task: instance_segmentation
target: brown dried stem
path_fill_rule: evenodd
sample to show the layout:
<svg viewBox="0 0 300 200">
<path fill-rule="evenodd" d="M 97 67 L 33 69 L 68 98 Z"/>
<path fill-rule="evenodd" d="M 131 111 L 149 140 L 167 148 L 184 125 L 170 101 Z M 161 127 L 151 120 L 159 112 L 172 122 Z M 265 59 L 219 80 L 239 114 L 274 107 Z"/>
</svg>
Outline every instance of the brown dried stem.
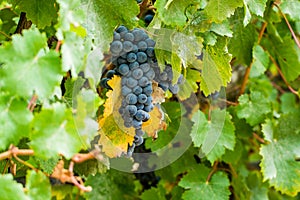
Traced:
<svg viewBox="0 0 300 200">
<path fill-rule="evenodd" d="M 293 37 L 293 38 L 296 43 L 299 49 L 300 47 L 300 43 L 297 37 L 290 24 L 286 16 L 282 11 L 278 4 L 275 2 L 274 1 L 274 5 L 278 8 L 280 14 L 281 14 L 285 21 Z"/>
</svg>

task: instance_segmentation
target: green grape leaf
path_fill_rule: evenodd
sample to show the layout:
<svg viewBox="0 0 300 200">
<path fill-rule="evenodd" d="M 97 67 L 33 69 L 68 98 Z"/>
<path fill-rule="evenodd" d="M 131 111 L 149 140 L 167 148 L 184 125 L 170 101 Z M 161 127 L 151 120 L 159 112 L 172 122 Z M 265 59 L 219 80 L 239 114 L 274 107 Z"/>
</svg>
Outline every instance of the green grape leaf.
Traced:
<svg viewBox="0 0 300 200">
<path fill-rule="evenodd" d="M 265 115 L 271 112 L 271 107 L 270 100 L 264 96 L 261 92 L 257 91 L 254 91 L 249 94 L 251 95 L 245 94 L 240 96 L 238 100 L 239 104 L 237 108 L 237 117 L 246 119 L 246 122 L 252 126 L 256 125 L 264 121 L 265 117 Z"/>
<path fill-rule="evenodd" d="M 52 173 L 60 158 L 60 156 L 58 155 L 55 157 L 51 158 L 43 159 L 39 157 L 30 157 L 29 160 L 26 161 L 31 164 L 37 168 L 43 170 L 43 172 L 47 173 L 48 174 L 52 174 Z"/>
<path fill-rule="evenodd" d="M 187 1 L 165 0 L 158 0 L 160 1 L 156 1 L 154 5 L 157 9 L 158 15 L 159 17 L 165 24 L 175 26 L 179 26 L 181 27 L 185 25 L 187 20 L 186 11 L 187 7 L 188 7 L 199 2 L 195 0 Z"/>
<path fill-rule="evenodd" d="M 32 113 L 27 109 L 27 103 L 25 100 L 14 97 L 12 98 L 6 94 L 0 91 L 0 138 L 1 136 L 0 145 L 0 149 L 3 150 L 8 148 L 10 144 L 17 145 L 22 137 L 28 137 L 29 131 L 29 125 L 33 117 Z"/>
<path fill-rule="evenodd" d="M 206 180 L 211 170 L 203 165 L 199 165 L 190 171 L 180 180 L 179 185 L 188 190 L 183 193 L 182 199 L 187 200 L 196 200 L 194 199 L 209 200 L 213 199 L 216 200 L 220 200 L 229 199 L 230 192 L 229 188 L 230 184 L 228 177 L 224 173 L 219 171 L 213 174 L 211 178 L 208 183 Z"/>
<path fill-rule="evenodd" d="M 56 86 L 59 86 L 62 76 L 61 65 L 58 53 L 51 50 L 46 52 L 47 42 L 46 34 L 41 34 L 37 29 L 23 30 L 23 36 L 19 35 L 12 35 L 12 42 L 0 47 L 0 60 L 4 62 L 4 66 L 0 70 L 0 74 L 2 74 L 4 84 L 4 88 L 15 94 L 25 97 L 30 97 L 34 92 L 41 98 L 49 97 L 53 92 Z"/>
<path fill-rule="evenodd" d="M 192 93 L 197 91 L 198 89 L 198 84 L 196 83 L 199 83 L 201 79 L 201 76 L 199 71 L 188 68 L 186 72 L 186 79 L 184 79 L 184 83 L 183 83 L 179 85 L 180 90 L 179 90 L 178 94 L 177 94 L 180 99 L 180 100 L 184 100 L 190 97 Z"/>
<path fill-rule="evenodd" d="M 280 97 L 281 103 L 281 112 L 286 113 L 292 113 L 298 110 L 299 110 L 299 106 L 296 103 L 296 96 L 294 94 L 290 93 L 285 93 Z"/>
<path fill-rule="evenodd" d="M 247 184 L 251 192 L 250 199 L 264 200 L 268 200 L 268 186 L 267 184 L 262 182 L 262 175 L 257 171 L 250 173 L 247 178 Z"/>
<path fill-rule="evenodd" d="M 283 13 L 288 14 L 292 20 L 297 21 L 299 21 L 300 19 L 299 11 L 300 9 L 300 4 L 299 0 L 283 0 L 280 5 L 280 9 L 281 8 Z"/>
<path fill-rule="evenodd" d="M 268 54 L 264 51 L 262 47 L 258 45 L 255 45 L 253 48 L 253 59 L 254 59 L 252 67 L 250 73 L 250 77 L 257 77 L 261 75 L 266 71 L 269 64 L 269 58 Z"/>
<path fill-rule="evenodd" d="M 278 124 L 275 124 L 269 120 L 264 124 L 262 130 L 265 136 L 265 140 L 269 142 L 262 145 L 260 151 L 260 155 L 263 157 L 260 166 L 263 174 L 264 180 L 269 180 L 270 185 L 275 187 L 275 189 L 280 191 L 291 196 L 295 196 L 300 190 L 300 172 L 299 174 L 300 163 L 295 160 L 300 157 L 300 146 L 299 142 L 300 138 L 300 130 L 299 125 L 300 113 L 296 114 L 286 114 L 281 116 Z"/>
<path fill-rule="evenodd" d="M 56 21 L 58 7 L 55 0 L 23 0 L 21 1 L 16 1 L 18 6 L 20 10 L 26 13 L 26 17 L 30 20 L 41 29 L 45 28 L 45 26 L 50 26 L 52 22 Z"/>
<path fill-rule="evenodd" d="M 0 30 L 7 35 L 9 35 L 13 34 L 14 30 L 13 30 L 16 25 L 16 24 L 13 20 L 13 18 L 17 17 L 17 14 L 10 8 L 3 8 L 5 9 L 0 9 L 0 18 L 2 23 L 0 25 Z M 0 40 L 5 40 L 7 37 L 3 35 L 0 35 Z"/>
<path fill-rule="evenodd" d="M 14 181 L 13 178 L 12 174 L 6 174 L 4 175 L 0 175 L 0 189 L 1 199 L 4 200 L 11 200 L 15 199 L 30 200 L 25 194 L 23 190 L 23 188 L 21 184 Z"/>
<path fill-rule="evenodd" d="M 207 156 L 208 160 L 212 163 L 221 157 L 225 153 L 225 149 L 233 150 L 235 145 L 235 128 L 232 122 L 231 123 L 231 118 L 230 114 L 225 111 L 217 110 L 213 110 L 211 113 L 211 121 L 207 120 L 203 112 L 199 111 L 195 113 L 192 119 L 194 123 L 192 128 L 191 135 L 195 147 L 201 147 L 202 152 Z"/>
<path fill-rule="evenodd" d="M 300 50 L 296 46 L 294 40 L 289 36 L 284 37 L 280 37 L 273 35 L 274 33 L 266 40 L 262 40 L 264 43 L 263 47 L 264 46 L 269 52 L 272 56 L 272 57 L 276 59 L 281 69 L 283 74 L 287 80 L 288 81 L 292 81 L 299 77 L 300 73 L 300 61 L 299 54 L 296 52 Z"/>
<path fill-rule="evenodd" d="M 46 108 L 36 115 L 33 121 L 32 125 L 33 131 L 31 134 L 31 140 L 30 145 L 35 152 L 35 154 L 43 158 L 49 158 L 54 157 L 58 154 L 63 154 L 66 158 L 70 158 L 76 153 L 83 147 L 81 139 L 77 131 L 73 121 L 74 121 L 71 110 L 66 108 L 64 104 L 54 103 L 50 108 Z"/>
<path fill-rule="evenodd" d="M 68 31 L 70 30 L 72 26 L 77 27 L 84 21 L 85 17 L 85 11 L 81 9 L 81 4 L 80 0 L 56 0 L 59 5 L 58 30 L 60 30 L 58 33 L 61 39 L 62 37 L 62 32 L 60 31 Z"/>
<path fill-rule="evenodd" d="M 143 192 L 141 196 L 141 199 L 144 200 L 151 200 L 155 199 L 160 200 L 166 200 L 165 194 L 166 192 L 164 188 L 160 187 L 156 188 L 152 187 L 150 189 Z"/>
<path fill-rule="evenodd" d="M 88 30 L 93 35 L 95 40 L 95 44 L 99 44 L 101 49 L 107 51 L 110 43 L 113 37 L 113 32 L 115 28 L 119 25 L 123 24 L 129 28 L 132 26 L 133 21 L 139 12 L 139 8 L 135 0 L 122 1 L 116 0 L 107 1 L 97 0 L 83 0 L 84 4 L 84 10 L 88 13 L 86 22 Z"/>
<path fill-rule="evenodd" d="M 256 35 L 257 35 L 254 27 L 252 24 L 248 24 L 245 28 L 243 22 L 243 20 L 242 22 L 243 16 L 242 9 L 238 9 L 235 15 L 231 20 L 231 23 L 233 23 L 233 36 L 230 40 L 228 44 L 228 50 L 232 55 L 232 56 L 236 58 L 236 62 L 239 64 L 244 64 L 248 65 L 251 63 L 252 59 L 252 50 L 256 39 Z"/>
<path fill-rule="evenodd" d="M 107 173 L 99 174 L 94 175 L 96 176 L 89 175 L 87 178 L 86 184 L 92 186 L 93 190 L 84 194 L 87 200 L 103 199 L 107 200 L 122 199 L 128 199 L 128 197 L 134 197 L 134 191 L 133 174 L 119 172 L 119 171 L 112 169 L 110 169 Z"/>
<path fill-rule="evenodd" d="M 231 37 L 233 36 L 233 32 L 232 31 L 228 20 L 225 20 L 221 23 L 212 23 L 210 30 L 218 34 L 219 35 L 224 36 Z"/>
<path fill-rule="evenodd" d="M 72 75 L 72 77 L 76 77 L 79 72 L 83 67 L 84 55 L 85 57 L 84 51 L 83 38 L 82 38 L 74 33 L 75 32 L 66 31 L 64 34 L 63 43 L 61 47 L 62 59 L 62 63 L 63 69 L 65 72 L 70 70 Z"/>
<path fill-rule="evenodd" d="M 203 70 L 202 68 L 200 87 L 204 94 L 207 96 L 212 93 L 219 90 L 222 86 L 226 86 L 229 81 L 230 81 L 231 77 L 231 67 L 230 65 L 231 57 L 225 49 L 226 43 L 225 39 L 219 39 L 219 40 L 216 45 L 212 46 L 207 46 L 205 50 L 203 51 L 204 55 L 203 62 Z"/>
<path fill-rule="evenodd" d="M 210 0 L 204 10 L 205 10 L 209 18 L 214 22 L 219 23 L 223 21 L 227 18 L 234 14 L 236 8 L 244 6 L 243 5 L 243 1 L 241 0 Z"/>
<path fill-rule="evenodd" d="M 49 180 L 49 178 L 47 177 L 40 171 L 37 172 L 33 170 L 29 170 L 27 173 L 26 178 L 26 188 L 28 191 L 28 193 L 27 193 L 31 200 L 47 199 L 51 199 L 51 188 Z"/>
<path fill-rule="evenodd" d="M 246 6 L 251 12 L 252 13 L 259 16 L 263 17 L 264 12 L 266 7 L 267 0 L 244 0 L 244 6 Z"/>
<path fill-rule="evenodd" d="M 196 56 L 201 54 L 202 44 L 202 39 L 200 39 L 200 37 L 197 38 L 193 36 L 190 36 L 179 33 L 174 33 L 172 36 L 171 40 L 172 42 L 172 52 L 176 52 L 177 56 L 181 59 L 181 62 L 186 69 L 188 66 L 188 64 L 190 64 L 195 60 L 198 58 Z"/>
<path fill-rule="evenodd" d="M 99 97 L 94 91 L 90 90 L 86 90 L 84 89 L 77 95 L 76 99 L 76 103 L 73 104 L 73 108 L 76 109 L 76 113 L 74 117 L 75 124 L 79 135 L 81 136 L 82 140 L 86 147 L 90 147 L 90 143 L 93 139 L 98 133 L 98 123 L 93 118 L 95 115 L 97 110 L 100 105 L 100 101 Z"/>
</svg>

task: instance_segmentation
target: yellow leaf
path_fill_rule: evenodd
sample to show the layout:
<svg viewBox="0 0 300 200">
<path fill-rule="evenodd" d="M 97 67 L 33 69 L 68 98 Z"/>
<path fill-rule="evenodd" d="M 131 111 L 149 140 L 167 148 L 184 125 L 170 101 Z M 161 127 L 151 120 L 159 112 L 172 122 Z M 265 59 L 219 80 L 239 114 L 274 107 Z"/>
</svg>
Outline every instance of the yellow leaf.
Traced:
<svg viewBox="0 0 300 200">
<path fill-rule="evenodd" d="M 150 115 L 150 119 L 146 122 L 143 123 L 142 128 L 147 134 L 148 136 L 154 138 L 152 139 L 157 139 L 157 133 L 158 131 L 163 129 L 165 130 L 167 125 L 163 119 L 164 119 L 164 114 L 159 105 L 155 105 L 153 110 L 149 113 Z"/>
<path fill-rule="evenodd" d="M 160 103 L 158 104 L 165 102 L 165 93 L 162 88 L 158 87 L 158 83 L 155 81 L 154 80 L 152 85 L 153 91 L 152 96 L 153 100 L 153 104 L 157 104 Z"/>
</svg>

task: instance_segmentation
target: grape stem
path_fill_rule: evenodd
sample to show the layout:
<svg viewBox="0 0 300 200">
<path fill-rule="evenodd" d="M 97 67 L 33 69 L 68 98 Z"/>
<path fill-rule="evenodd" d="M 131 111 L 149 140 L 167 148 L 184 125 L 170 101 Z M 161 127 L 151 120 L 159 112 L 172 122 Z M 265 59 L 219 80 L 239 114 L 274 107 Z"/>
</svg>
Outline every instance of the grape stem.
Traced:
<svg viewBox="0 0 300 200">
<path fill-rule="evenodd" d="M 248 81 L 251 69 L 254 62 L 254 60 L 253 58 L 249 66 L 249 68 L 248 66 L 244 75 L 243 81 L 241 87 L 238 97 L 244 93 L 245 91 L 246 86 Z M 257 44 L 259 44 L 262 38 L 264 33 L 267 26 L 267 22 L 264 22 L 261 28 L 259 33 L 258 40 Z"/>
<path fill-rule="evenodd" d="M 29 108 L 30 112 L 34 112 L 33 111 L 36 105 L 36 100 L 37 102 L 38 96 L 37 95 L 33 95 L 29 103 L 28 104 L 27 108 L 28 110 Z"/>
<path fill-rule="evenodd" d="M 79 177 L 74 176 L 73 171 L 75 163 L 81 163 L 87 160 L 96 158 L 103 161 L 104 160 L 104 156 L 100 153 L 100 149 L 96 149 L 90 152 L 85 154 L 81 153 L 76 154 L 72 157 L 68 170 L 63 168 L 63 163 L 62 165 L 63 160 L 59 161 L 58 165 L 56 166 L 54 171 L 52 175 L 51 175 L 49 176 L 55 178 L 57 179 L 64 183 L 64 182 L 68 182 L 73 184 L 82 191 L 87 192 L 91 191 L 93 189 L 89 186 L 84 186 L 84 184 L 81 178 Z M 20 149 L 14 145 L 10 145 L 9 149 L 7 151 L 0 153 L 0 160 L 9 159 L 15 158 L 13 159 L 15 159 L 22 164 L 36 171 L 39 171 L 34 166 L 30 164 L 18 157 L 19 156 L 32 156 L 34 155 L 34 151 L 30 149 Z M 5 173 L 6 170 L 2 172 Z M 48 176 L 50 175 L 44 174 Z"/>
<path fill-rule="evenodd" d="M 62 41 L 60 40 L 59 39 L 56 45 L 55 50 L 57 52 L 59 52 L 61 44 L 62 44 Z"/>
<path fill-rule="evenodd" d="M 281 14 L 285 21 L 295 41 L 298 47 L 299 49 L 300 47 L 300 43 L 297 37 L 290 24 L 286 16 L 282 11 L 279 5 L 275 2 L 273 3 L 278 9 L 280 14 Z"/>
<path fill-rule="evenodd" d="M 208 175 L 206 180 L 206 184 L 208 184 L 213 174 L 217 171 L 219 162 L 217 161 L 213 163 L 215 164 L 213 165 L 212 169 Z"/>
<path fill-rule="evenodd" d="M 261 143 L 264 144 L 266 144 L 266 141 L 257 134 L 255 133 L 253 133 L 253 137 Z"/>
<path fill-rule="evenodd" d="M 274 58 L 269 54 L 269 57 L 275 66 L 279 74 L 290 91 L 294 94 L 299 98 L 299 95 L 297 91 L 292 88 L 284 76 L 279 66 Z"/>
</svg>

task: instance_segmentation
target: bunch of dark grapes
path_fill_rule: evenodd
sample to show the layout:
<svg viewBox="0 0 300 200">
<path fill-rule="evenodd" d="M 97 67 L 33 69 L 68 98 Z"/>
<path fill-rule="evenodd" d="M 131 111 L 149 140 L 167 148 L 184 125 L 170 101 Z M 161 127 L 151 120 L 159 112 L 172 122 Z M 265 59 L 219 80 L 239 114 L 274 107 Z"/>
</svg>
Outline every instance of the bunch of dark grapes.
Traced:
<svg viewBox="0 0 300 200">
<path fill-rule="evenodd" d="M 110 45 L 110 50 L 112 57 L 112 62 L 115 67 L 115 70 L 109 70 L 100 82 L 101 86 L 111 89 L 107 82 L 110 79 L 115 75 L 121 76 L 121 84 L 122 102 L 119 111 L 124 121 L 124 126 L 128 128 L 133 127 L 135 128 L 134 144 L 128 148 L 128 156 L 131 156 L 135 146 L 138 146 L 143 143 L 143 138 L 144 132 L 142 129 L 142 123 L 148 121 L 150 117 L 149 113 L 154 107 L 152 100 L 152 81 L 155 77 L 155 73 L 152 66 L 155 62 L 155 56 L 154 51 L 155 41 L 153 40 L 141 29 L 136 28 L 131 31 L 124 26 L 119 26 L 114 33 L 113 41 Z"/>
<path fill-rule="evenodd" d="M 121 95 L 122 93 L 121 106 L 118 110 L 124 121 L 124 126 L 128 128 L 132 127 L 135 128 L 135 133 L 133 145 L 128 148 L 127 156 L 131 156 L 134 150 L 135 146 L 138 146 L 143 143 L 143 138 L 144 132 L 142 129 L 142 123 L 148 121 L 150 117 L 149 112 L 153 110 L 154 106 L 152 100 L 152 96 L 153 90 L 152 85 L 152 81 L 155 80 L 161 88 L 165 91 L 169 89 L 175 95 L 179 89 L 177 84 L 172 85 L 173 74 L 171 66 L 167 65 L 161 73 L 160 69 L 156 60 L 154 51 L 155 41 L 150 38 L 144 30 L 137 28 L 133 29 L 132 31 L 121 25 L 114 31 L 113 41 L 110 45 L 110 52 L 112 56 L 112 60 L 111 61 L 115 68 L 107 71 L 106 75 L 101 79 L 100 84 L 103 87 L 111 89 L 107 82 L 109 80 L 115 75 L 121 76 Z M 180 83 L 180 79 L 179 77 L 178 83 Z"/>
</svg>

